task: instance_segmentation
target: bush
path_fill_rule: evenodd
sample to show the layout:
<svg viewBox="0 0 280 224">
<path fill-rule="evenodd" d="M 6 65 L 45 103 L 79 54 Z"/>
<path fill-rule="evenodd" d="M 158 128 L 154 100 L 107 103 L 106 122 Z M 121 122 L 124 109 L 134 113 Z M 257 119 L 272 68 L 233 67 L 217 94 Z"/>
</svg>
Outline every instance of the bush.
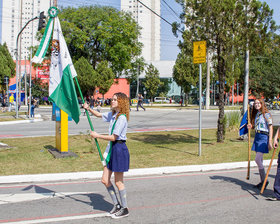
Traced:
<svg viewBox="0 0 280 224">
<path fill-rule="evenodd" d="M 230 131 L 231 130 L 239 129 L 239 127 L 241 119 L 241 113 L 238 111 L 235 111 L 227 113 L 227 127 Z"/>
</svg>

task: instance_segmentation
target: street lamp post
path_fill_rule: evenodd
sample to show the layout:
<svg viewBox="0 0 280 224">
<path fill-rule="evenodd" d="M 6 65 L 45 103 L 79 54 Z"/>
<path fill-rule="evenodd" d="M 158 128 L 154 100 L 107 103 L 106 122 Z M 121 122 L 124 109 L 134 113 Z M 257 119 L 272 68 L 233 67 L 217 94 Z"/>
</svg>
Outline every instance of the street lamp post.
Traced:
<svg viewBox="0 0 280 224">
<path fill-rule="evenodd" d="M 19 71 L 18 54 L 18 41 L 21 34 L 28 24 L 32 21 L 36 19 L 38 19 L 37 15 L 36 17 L 33 18 L 28 21 L 25 25 L 20 31 L 17 36 L 16 45 L 15 53 L 16 55 L 16 109 L 15 107 L 16 113 L 16 118 L 18 118 L 18 99 L 19 95 L 18 97 L 19 91 L 18 87 L 19 75 Z"/>
</svg>

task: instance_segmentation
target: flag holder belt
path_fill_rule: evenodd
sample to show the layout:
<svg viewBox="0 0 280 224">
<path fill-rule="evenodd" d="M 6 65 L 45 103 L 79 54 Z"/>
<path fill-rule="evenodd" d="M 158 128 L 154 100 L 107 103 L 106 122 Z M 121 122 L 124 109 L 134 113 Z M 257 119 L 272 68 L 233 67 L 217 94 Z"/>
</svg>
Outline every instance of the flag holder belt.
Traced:
<svg viewBox="0 0 280 224">
<path fill-rule="evenodd" d="M 256 133 L 265 134 L 265 135 L 269 135 L 269 132 L 268 132 L 257 130 Z"/>
<path fill-rule="evenodd" d="M 125 143 L 127 141 L 125 140 L 116 140 L 115 143 Z"/>
</svg>

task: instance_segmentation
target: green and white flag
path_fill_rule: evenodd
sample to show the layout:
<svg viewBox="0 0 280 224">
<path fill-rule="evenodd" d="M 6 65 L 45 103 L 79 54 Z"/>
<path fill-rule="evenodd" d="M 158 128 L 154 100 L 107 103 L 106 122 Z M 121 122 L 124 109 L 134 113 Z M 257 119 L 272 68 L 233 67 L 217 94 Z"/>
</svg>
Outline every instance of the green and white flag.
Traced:
<svg viewBox="0 0 280 224">
<path fill-rule="evenodd" d="M 49 21 L 48 22 L 42 38 L 38 49 L 35 55 L 32 59 L 32 62 L 35 63 L 41 63 L 43 60 L 48 49 L 49 43 L 51 39 L 53 28 L 54 18 L 50 17 Z"/>
<path fill-rule="evenodd" d="M 74 67 L 63 35 L 58 17 L 54 17 L 54 26 L 52 46 L 51 61 L 50 72 L 49 93 L 49 97 L 50 101 L 54 102 L 59 108 L 65 112 L 77 123 L 79 122 L 80 110 L 77 96 L 74 83 L 73 78 L 77 76 L 76 72 Z"/>
</svg>

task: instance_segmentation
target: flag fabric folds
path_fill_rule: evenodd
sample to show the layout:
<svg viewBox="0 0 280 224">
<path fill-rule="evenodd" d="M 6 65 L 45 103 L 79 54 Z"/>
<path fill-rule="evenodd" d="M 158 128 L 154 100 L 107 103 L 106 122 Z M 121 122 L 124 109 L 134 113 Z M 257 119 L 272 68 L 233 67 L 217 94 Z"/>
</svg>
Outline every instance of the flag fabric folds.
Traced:
<svg viewBox="0 0 280 224">
<path fill-rule="evenodd" d="M 50 71 L 49 94 L 49 100 L 55 103 L 59 108 L 65 112 L 77 123 L 79 122 L 80 110 L 74 82 L 73 78 L 77 76 L 76 72 L 74 67 L 63 35 L 58 17 L 54 17 L 54 27 L 52 45 L 51 62 Z"/>
<path fill-rule="evenodd" d="M 48 49 L 49 43 L 50 42 L 53 30 L 53 27 L 54 19 L 51 17 L 48 22 L 45 30 L 41 41 L 38 50 L 37 50 L 35 55 L 32 59 L 32 62 L 35 63 L 41 63 L 43 60 Z"/>
<path fill-rule="evenodd" d="M 248 133 L 248 127 L 247 129 L 248 121 L 248 109 L 244 114 L 242 118 L 239 130 L 239 134 L 240 136 L 244 135 Z"/>
</svg>

